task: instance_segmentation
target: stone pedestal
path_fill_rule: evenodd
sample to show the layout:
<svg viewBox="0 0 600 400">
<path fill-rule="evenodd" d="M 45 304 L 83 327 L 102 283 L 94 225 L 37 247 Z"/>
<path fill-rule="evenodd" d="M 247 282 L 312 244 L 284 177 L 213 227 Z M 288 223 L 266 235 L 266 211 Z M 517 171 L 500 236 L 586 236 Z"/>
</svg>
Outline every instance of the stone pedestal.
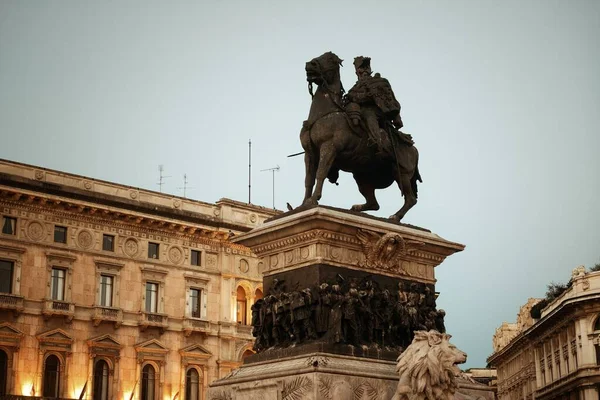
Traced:
<svg viewBox="0 0 600 400">
<path fill-rule="evenodd" d="M 463 245 L 448 241 L 425 229 L 408 225 L 396 224 L 383 219 L 328 207 L 319 206 L 294 211 L 275 218 L 248 233 L 236 237 L 234 241 L 250 248 L 260 258 L 259 269 L 262 273 L 265 296 L 285 286 L 287 290 L 316 289 L 323 283 L 333 285 L 342 281 L 344 285 L 367 281 L 380 292 L 398 293 L 398 283 L 417 288 L 434 297 L 435 269 L 448 256 L 465 249 Z M 265 400 L 320 399 L 389 399 L 393 395 L 398 379 L 395 368 L 398 351 L 380 342 L 357 346 L 321 338 L 292 345 L 288 344 L 267 349 L 247 358 L 243 366 L 226 377 L 212 383 L 207 398 L 212 400 L 255 399 Z"/>
</svg>

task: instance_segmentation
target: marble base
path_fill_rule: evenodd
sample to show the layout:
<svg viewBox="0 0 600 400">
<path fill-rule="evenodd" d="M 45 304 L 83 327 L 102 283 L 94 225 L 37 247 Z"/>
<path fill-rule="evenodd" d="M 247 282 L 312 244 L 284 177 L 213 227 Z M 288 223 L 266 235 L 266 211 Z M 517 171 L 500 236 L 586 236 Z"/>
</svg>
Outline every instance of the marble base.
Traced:
<svg viewBox="0 0 600 400">
<path fill-rule="evenodd" d="M 398 383 L 395 362 L 336 355 L 315 352 L 301 356 L 285 358 L 276 361 L 256 362 L 244 365 L 224 378 L 213 382 L 208 389 L 207 400 L 383 400 L 390 400 L 394 394 Z M 456 400 L 494 400 L 494 393 L 488 386 L 460 379 Z"/>
<path fill-rule="evenodd" d="M 229 376 L 211 383 L 207 396 L 209 400 L 318 400 L 369 399 L 390 399 L 393 395 L 398 379 L 395 369 L 395 362 L 383 361 L 322 353 L 312 353 L 301 356 L 245 365 L 234 371 Z"/>
</svg>

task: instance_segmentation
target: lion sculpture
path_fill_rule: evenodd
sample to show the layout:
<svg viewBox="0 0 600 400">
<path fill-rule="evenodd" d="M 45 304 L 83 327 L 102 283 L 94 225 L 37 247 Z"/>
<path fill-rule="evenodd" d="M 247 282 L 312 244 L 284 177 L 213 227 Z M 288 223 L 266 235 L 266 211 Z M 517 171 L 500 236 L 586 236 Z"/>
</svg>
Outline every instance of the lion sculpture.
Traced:
<svg viewBox="0 0 600 400">
<path fill-rule="evenodd" d="M 399 357 L 396 369 L 400 376 L 398 386 L 392 400 L 453 400 L 457 387 L 457 377 L 461 371 L 456 365 L 466 362 L 466 354 L 458 349 L 449 342 L 450 335 L 440 333 L 434 330 L 427 331 L 415 331 L 413 341 Z"/>
</svg>

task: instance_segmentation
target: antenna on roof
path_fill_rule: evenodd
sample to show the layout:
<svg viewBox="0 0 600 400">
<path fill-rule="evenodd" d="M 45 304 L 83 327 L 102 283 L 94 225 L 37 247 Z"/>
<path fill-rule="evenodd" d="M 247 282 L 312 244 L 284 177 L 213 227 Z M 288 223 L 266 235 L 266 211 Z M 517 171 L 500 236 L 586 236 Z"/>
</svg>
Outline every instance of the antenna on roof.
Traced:
<svg viewBox="0 0 600 400">
<path fill-rule="evenodd" d="M 162 187 L 164 184 L 163 180 L 166 178 L 170 178 L 170 176 L 164 176 L 163 174 L 164 168 L 162 164 L 160 165 L 159 166 L 159 182 L 157 183 L 159 186 L 159 192 L 163 193 L 162 192 Z"/>
<path fill-rule="evenodd" d="M 193 189 L 193 187 L 191 187 L 187 186 L 188 182 L 187 178 L 187 174 L 184 174 L 184 185 L 185 186 L 177 188 L 180 190 L 183 189 L 183 197 L 186 198 L 186 193 L 187 189 Z"/>
<path fill-rule="evenodd" d="M 251 140 L 250 138 L 248 144 L 249 148 L 249 152 L 248 156 L 249 164 L 248 183 L 248 204 L 251 204 Z"/>
<path fill-rule="evenodd" d="M 271 171 L 272 173 L 272 191 L 273 205 L 273 209 L 277 209 L 275 207 L 275 172 L 278 172 L 280 169 L 279 165 L 278 165 L 275 167 L 261 170 L 261 172 L 267 171 Z"/>
</svg>

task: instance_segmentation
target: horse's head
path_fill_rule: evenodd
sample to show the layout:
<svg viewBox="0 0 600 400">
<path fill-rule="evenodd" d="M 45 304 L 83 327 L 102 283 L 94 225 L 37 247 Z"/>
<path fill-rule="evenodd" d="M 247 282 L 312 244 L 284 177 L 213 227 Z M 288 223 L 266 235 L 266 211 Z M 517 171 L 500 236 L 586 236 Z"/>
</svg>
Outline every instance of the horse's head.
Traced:
<svg viewBox="0 0 600 400">
<path fill-rule="evenodd" d="M 336 78 L 339 79 L 339 68 L 342 64 L 342 61 L 338 56 L 331 52 L 327 52 L 322 55 L 313 59 L 307 63 L 305 68 L 308 82 L 317 84 L 321 86 L 324 82 L 329 84 L 333 83 Z"/>
</svg>

